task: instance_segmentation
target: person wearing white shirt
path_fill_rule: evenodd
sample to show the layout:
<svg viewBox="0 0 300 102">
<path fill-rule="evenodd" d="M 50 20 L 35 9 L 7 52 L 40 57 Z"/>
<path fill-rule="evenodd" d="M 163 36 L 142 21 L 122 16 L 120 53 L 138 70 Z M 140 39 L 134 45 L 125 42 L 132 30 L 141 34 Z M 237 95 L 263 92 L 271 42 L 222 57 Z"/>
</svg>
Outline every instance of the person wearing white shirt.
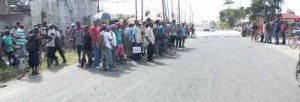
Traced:
<svg viewBox="0 0 300 102">
<path fill-rule="evenodd" d="M 100 35 L 103 34 L 103 38 L 105 43 L 105 47 L 101 49 L 102 51 L 102 63 L 103 71 L 114 71 L 115 69 L 113 65 L 113 58 L 112 51 L 111 51 L 113 48 L 113 43 L 112 39 L 113 41 L 112 34 L 107 30 L 109 29 L 105 26 L 101 27 L 101 29 L 102 31 Z"/>
<path fill-rule="evenodd" d="M 154 47 L 155 39 L 153 31 L 153 23 L 148 23 L 147 26 L 147 30 L 146 28 L 145 35 L 146 39 L 149 43 L 147 50 L 148 56 L 147 55 L 148 58 L 149 63 L 150 62 L 154 61 L 153 60 Z"/>
<path fill-rule="evenodd" d="M 54 61 L 55 61 L 55 65 L 58 65 L 58 59 L 55 54 L 55 41 L 56 31 L 54 27 L 54 25 L 50 25 L 49 28 L 48 37 L 49 39 L 46 45 L 47 49 L 47 67 L 51 67 L 51 65 L 53 62 Z"/>
</svg>

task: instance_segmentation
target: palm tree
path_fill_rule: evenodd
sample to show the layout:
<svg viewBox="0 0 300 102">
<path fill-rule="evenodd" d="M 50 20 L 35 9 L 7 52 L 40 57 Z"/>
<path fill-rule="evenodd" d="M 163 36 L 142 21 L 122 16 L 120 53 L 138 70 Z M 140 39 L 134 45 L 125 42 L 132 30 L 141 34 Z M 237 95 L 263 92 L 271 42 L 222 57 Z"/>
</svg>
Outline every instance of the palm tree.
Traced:
<svg viewBox="0 0 300 102">
<path fill-rule="evenodd" d="M 229 10 L 231 4 L 232 5 L 235 3 L 231 0 L 225 0 L 224 6 L 225 5 L 227 5 L 228 7 Z"/>
</svg>

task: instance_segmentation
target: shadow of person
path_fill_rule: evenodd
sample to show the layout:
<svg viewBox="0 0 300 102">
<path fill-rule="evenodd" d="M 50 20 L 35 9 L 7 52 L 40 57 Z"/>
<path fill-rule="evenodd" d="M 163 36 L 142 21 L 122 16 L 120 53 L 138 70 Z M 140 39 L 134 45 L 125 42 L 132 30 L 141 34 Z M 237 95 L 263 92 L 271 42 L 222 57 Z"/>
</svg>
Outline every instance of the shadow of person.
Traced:
<svg viewBox="0 0 300 102">
<path fill-rule="evenodd" d="M 23 81 L 35 83 L 39 83 L 43 81 L 42 77 L 43 79 L 43 76 L 41 75 L 37 75 L 33 76 L 35 75 L 31 75 L 29 76 L 25 79 L 21 79 L 20 81 Z"/>
</svg>

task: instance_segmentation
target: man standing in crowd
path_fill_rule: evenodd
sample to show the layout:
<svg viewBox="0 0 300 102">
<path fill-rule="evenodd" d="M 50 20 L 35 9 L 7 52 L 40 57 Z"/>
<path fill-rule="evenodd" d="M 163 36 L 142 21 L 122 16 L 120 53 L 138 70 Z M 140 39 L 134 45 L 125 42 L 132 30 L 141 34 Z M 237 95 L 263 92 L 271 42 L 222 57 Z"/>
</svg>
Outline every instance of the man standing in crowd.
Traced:
<svg viewBox="0 0 300 102">
<path fill-rule="evenodd" d="M 20 24 L 18 29 L 17 30 L 16 34 L 17 34 L 16 38 L 17 38 L 16 42 L 17 46 L 21 47 L 18 49 L 18 56 L 21 56 L 26 54 L 26 48 L 25 43 L 27 42 L 25 33 L 24 29 L 24 25 Z"/>
<path fill-rule="evenodd" d="M 83 33 L 82 48 L 81 61 L 79 66 L 77 67 L 84 67 L 84 66 L 87 61 L 86 60 L 86 56 L 88 59 L 88 66 L 85 67 L 88 68 L 92 65 L 92 53 L 91 55 L 92 47 L 92 40 L 91 36 L 89 32 L 89 27 L 85 25 L 83 28 L 85 30 L 83 30 L 84 32 Z"/>
<path fill-rule="evenodd" d="M 153 62 L 153 55 L 154 51 L 155 37 L 153 31 L 153 23 L 148 23 L 147 26 L 147 30 L 146 28 L 145 35 L 146 39 L 149 43 L 147 51 L 148 51 L 148 55 L 147 58 L 148 56 L 148 61 L 151 62 Z"/>
<path fill-rule="evenodd" d="M 283 38 L 281 44 L 284 44 L 285 46 L 286 42 L 286 31 L 288 28 L 287 22 L 285 21 L 283 21 L 283 24 L 281 26 L 281 33 Z"/>
<path fill-rule="evenodd" d="M 133 46 L 131 47 L 141 47 L 141 35 L 140 24 L 138 20 L 137 21 L 136 19 L 135 24 L 133 28 L 134 31 L 133 38 L 134 39 L 132 44 Z M 136 60 L 137 61 L 141 59 L 141 53 L 136 53 L 134 54 L 133 55 L 133 60 Z"/>
<path fill-rule="evenodd" d="M 181 32 L 181 36 L 182 44 L 180 44 L 181 46 L 181 48 L 186 48 L 184 47 L 185 43 L 185 39 L 187 38 L 187 30 L 185 24 L 186 23 L 182 23 Z"/>
<path fill-rule="evenodd" d="M 279 21 L 277 19 L 274 24 L 275 40 L 275 45 L 278 45 L 279 43 L 279 36 L 280 28 L 281 26 L 279 25 L 281 25 Z"/>
<path fill-rule="evenodd" d="M 103 55 L 102 60 L 103 62 L 102 63 L 103 71 L 114 71 L 115 69 L 113 65 L 113 59 L 111 50 L 113 49 L 112 43 L 113 43 L 112 41 L 113 39 L 111 35 L 112 34 L 108 32 L 108 28 L 104 25 L 102 25 L 101 28 L 102 32 L 101 32 L 99 40 L 100 40 L 100 43 L 103 38 L 103 42 L 105 46 L 102 48 L 101 49 L 103 54 L 101 55 Z"/>
<path fill-rule="evenodd" d="M 97 42 L 99 39 L 100 29 L 98 25 L 99 24 L 99 20 L 95 20 L 94 22 L 93 20 L 93 25 L 90 29 L 90 33 L 92 40 L 92 42 L 93 56 L 94 60 L 92 66 L 92 68 L 96 69 L 100 68 L 99 63 L 100 65 L 100 60 L 102 55 L 101 50 L 97 45 L 96 47 Z"/>
<path fill-rule="evenodd" d="M 66 59 L 64 53 L 65 53 L 63 49 L 62 48 L 64 42 L 63 41 L 62 36 L 63 38 L 62 33 L 61 34 L 57 26 L 55 25 L 54 27 L 56 31 L 55 40 L 55 52 L 53 53 L 56 53 L 58 51 L 63 60 L 62 64 L 66 64 Z"/>
<path fill-rule="evenodd" d="M 169 34 L 171 38 L 171 42 L 175 45 L 175 41 L 178 42 L 176 40 L 177 36 L 177 32 L 178 30 L 176 25 L 176 21 L 174 20 L 173 19 L 172 23 L 169 28 L 170 32 L 170 34 Z"/>
<path fill-rule="evenodd" d="M 29 53 L 29 57 L 28 61 L 29 65 L 32 69 L 32 75 L 36 75 L 41 73 L 38 72 L 38 68 L 41 62 L 40 63 L 39 52 L 40 42 L 39 35 L 38 35 L 40 30 L 38 29 L 40 28 L 35 27 L 37 28 L 35 28 L 31 31 L 29 36 L 26 38 L 28 39 L 27 46 L 26 46 Z"/>
<path fill-rule="evenodd" d="M 270 25 L 270 21 L 268 21 L 266 25 L 267 38 L 266 42 L 271 44 L 272 42 L 272 38 L 273 28 L 271 24 Z"/>
<path fill-rule="evenodd" d="M 75 34 L 74 37 L 76 43 L 76 47 L 78 56 L 78 63 L 82 62 L 80 61 L 82 46 L 82 42 L 83 30 L 79 21 L 77 21 L 76 24 L 77 28 L 75 29 L 74 34 Z"/>
<path fill-rule="evenodd" d="M 47 59 L 48 57 L 47 62 L 47 67 L 51 67 L 51 65 L 53 62 L 54 60 L 55 62 L 56 67 L 58 64 L 59 66 L 59 62 L 58 59 L 55 54 L 55 39 L 56 31 L 54 27 L 54 25 L 50 24 L 49 26 L 48 39 L 47 46 L 46 44 L 47 50 L 47 56 L 48 54 Z"/>
</svg>

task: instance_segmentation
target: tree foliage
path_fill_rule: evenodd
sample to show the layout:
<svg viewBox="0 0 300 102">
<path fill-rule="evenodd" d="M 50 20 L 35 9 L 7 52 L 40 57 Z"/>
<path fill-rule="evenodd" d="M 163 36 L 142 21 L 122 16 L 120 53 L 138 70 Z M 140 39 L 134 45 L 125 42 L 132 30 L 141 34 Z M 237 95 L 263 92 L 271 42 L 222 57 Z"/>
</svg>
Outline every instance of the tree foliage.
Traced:
<svg viewBox="0 0 300 102">
<path fill-rule="evenodd" d="M 257 19 L 262 18 L 266 20 L 273 20 L 277 18 L 280 18 L 279 14 L 280 14 L 282 10 L 281 7 L 284 1 L 285 0 L 251 0 L 251 4 L 249 8 L 250 10 L 250 14 L 249 19 L 252 20 L 259 20 Z"/>
<path fill-rule="evenodd" d="M 296 13 L 292 10 L 291 9 L 287 9 L 287 13 L 295 14 Z"/>
<path fill-rule="evenodd" d="M 224 5 L 228 6 L 228 9 L 231 8 L 229 7 L 235 3 L 231 0 L 225 0 Z"/>
<path fill-rule="evenodd" d="M 145 13 L 145 15 L 146 17 L 150 15 L 151 11 L 150 13 L 150 10 L 146 10 Z"/>
<path fill-rule="evenodd" d="M 247 9 L 246 9 L 242 7 L 241 8 L 235 9 L 226 9 L 219 12 L 219 18 L 221 22 L 228 22 L 230 27 L 233 27 L 236 22 L 240 22 L 243 19 L 245 19 L 248 13 Z"/>
</svg>

